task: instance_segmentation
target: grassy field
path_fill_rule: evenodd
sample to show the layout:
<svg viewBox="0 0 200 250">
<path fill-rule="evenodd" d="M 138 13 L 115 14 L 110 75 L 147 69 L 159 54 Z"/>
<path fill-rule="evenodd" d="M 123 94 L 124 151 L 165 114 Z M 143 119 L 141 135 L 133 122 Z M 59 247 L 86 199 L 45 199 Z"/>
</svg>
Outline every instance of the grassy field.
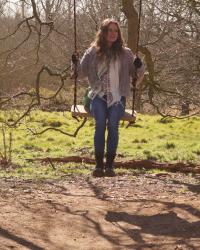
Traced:
<svg viewBox="0 0 200 250">
<path fill-rule="evenodd" d="M 94 123 L 92 119 L 89 119 L 86 124 L 79 132 L 76 138 L 67 136 L 55 131 L 49 131 L 41 135 L 35 136 L 26 128 L 29 128 L 38 132 L 48 127 L 52 127 L 61 129 L 67 132 L 73 132 L 79 124 L 77 121 L 72 118 L 70 113 L 65 113 L 53 112 L 51 113 L 39 111 L 35 111 L 27 118 L 25 122 L 16 129 L 12 129 L 13 138 L 12 155 L 12 161 L 22 167 L 15 169 L 15 175 L 25 175 L 29 176 L 34 173 L 36 176 L 47 177 L 52 174 L 52 166 L 41 166 L 35 163 L 30 163 L 25 159 L 37 157 L 51 157 L 76 155 L 93 157 L 93 143 Z M 149 159 L 161 162 L 178 162 L 176 161 L 187 162 L 200 163 L 200 117 L 193 117 L 182 120 L 177 120 L 169 119 L 161 122 L 160 116 L 140 115 L 139 113 L 136 124 L 126 130 L 126 124 L 120 123 L 119 133 L 120 137 L 118 151 L 118 157 L 122 157 L 125 159 Z M 59 175 L 76 172 L 89 173 L 91 166 L 86 166 L 80 170 L 72 164 L 63 164 L 59 167 L 59 171 L 54 171 L 54 175 Z M 6 115 L 7 119 L 12 120 L 16 115 L 7 113 L 6 114 L 0 113 L 0 121 Z M 2 134 L 0 134 L 0 151 L 3 152 L 3 145 Z M 8 138 L 10 130 L 6 129 L 6 134 Z M 5 171 L 1 171 L 1 175 L 5 175 Z"/>
</svg>

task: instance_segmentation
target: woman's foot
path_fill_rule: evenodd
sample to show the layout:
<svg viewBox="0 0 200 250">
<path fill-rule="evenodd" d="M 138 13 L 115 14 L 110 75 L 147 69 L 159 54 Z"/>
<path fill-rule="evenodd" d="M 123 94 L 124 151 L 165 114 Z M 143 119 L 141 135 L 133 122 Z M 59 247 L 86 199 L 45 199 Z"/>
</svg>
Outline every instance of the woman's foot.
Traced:
<svg viewBox="0 0 200 250">
<path fill-rule="evenodd" d="M 93 171 L 92 175 L 95 177 L 103 177 L 104 175 L 104 170 L 103 172 L 104 164 L 103 160 L 104 154 L 105 153 L 101 152 L 99 153 L 95 153 L 95 157 L 96 165 L 95 169 Z"/>
<path fill-rule="evenodd" d="M 92 174 L 94 177 L 103 177 L 104 175 L 104 173 L 103 168 L 95 168 Z"/>
<path fill-rule="evenodd" d="M 112 177 L 114 177 L 116 175 L 114 171 L 114 166 L 113 166 L 114 164 L 115 154 L 113 154 L 107 153 L 106 157 L 106 161 L 105 174 L 104 172 L 105 176 Z"/>
<path fill-rule="evenodd" d="M 114 169 L 112 168 L 106 168 L 104 174 L 105 176 L 110 177 L 114 177 L 116 175 Z"/>
</svg>

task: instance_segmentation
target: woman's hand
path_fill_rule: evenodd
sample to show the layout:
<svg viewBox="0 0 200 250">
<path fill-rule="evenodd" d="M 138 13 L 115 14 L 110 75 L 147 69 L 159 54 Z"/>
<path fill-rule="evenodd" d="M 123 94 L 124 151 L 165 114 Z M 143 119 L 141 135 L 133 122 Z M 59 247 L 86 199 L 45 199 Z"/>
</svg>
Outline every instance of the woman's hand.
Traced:
<svg viewBox="0 0 200 250">
<path fill-rule="evenodd" d="M 136 68 L 136 69 L 141 68 L 142 64 L 142 62 L 140 58 L 138 57 L 136 57 L 135 61 L 134 59 L 134 64 Z"/>
<path fill-rule="evenodd" d="M 77 79 L 78 78 L 78 74 L 76 73 L 71 73 L 70 75 L 70 79 Z"/>
<path fill-rule="evenodd" d="M 71 59 L 73 64 L 77 65 L 78 61 L 79 61 L 79 57 L 77 53 L 73 53 Z"/>
</svg>

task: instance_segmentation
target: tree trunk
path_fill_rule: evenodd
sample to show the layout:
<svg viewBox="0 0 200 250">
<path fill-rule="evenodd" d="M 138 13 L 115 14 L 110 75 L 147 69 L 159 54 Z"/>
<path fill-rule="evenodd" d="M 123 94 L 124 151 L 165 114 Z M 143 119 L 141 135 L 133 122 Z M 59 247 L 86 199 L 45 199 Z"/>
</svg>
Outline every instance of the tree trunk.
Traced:
<svg viewBox="0 0 200 250">
<path fill-rule="evenodd" d="M 23 0 L 21 2 L 21 11 L 22 19 L 26 18 L 25 17 L 25 1 Z"/>
<path fill-rule="evenodd" d="M 134 1 L 132 0 L 122 0 L 122 10 L 124 13 L 127 19 L 128 23 L 128 47 L 132 50 L 134 54 L 136 54 L 137 46 L 138 26 L 139 19 L 137 18 L 139 17 L 136 9 L 134 6 Z M 154 65 L 151 53 L 146 47 L 139 46 L 139 51 L 141 51 L 141 53 L 145 55 L 145 60 L 149 74 L 148 77 L 150 82 L 153 84 L 154 80 Z M 142 81 L 139 86 L 137 86 L 138 91 L 137 91 L 135 99 L 135 109 L 140 112 L 141 104 L 141 100 L 143 83 Z"/>
<path fill-rule="evenodd" d="M 189 102 L 190 101 L 186 100 L 182 102 L 181 109 L 181 116 L 189 115 L 190 110 L 189 106 Z"/>
<path fill-rule="evenodd" d="M 137 46 L 138 26 L 138 14 L 133 4 L 133 0 L 122 0 L 122 10 L 124 13 L 127 19 L 128 23 L 128 47 L 132 50 L 135 55 L 136 53 Z"/>
<path fill-rule="evenodd" d="M 124 13 L 127 19 L 128 25 L 128 46 L 132 51 L 135 55 L 137 52 L 137 46 L 138 28 L 138 22 L 139 22 L 138 18 L 138 14 L 133 4 L 133 0 L 122 0 L 122 10 Z M 142 83 L 139 84 L 141 85 L 137 87 L 138 91 L 136 92 L 135 99 L 135 109 L 138 111 L 140 111 L 140 107 L 142 91 Z"/>
</svg>

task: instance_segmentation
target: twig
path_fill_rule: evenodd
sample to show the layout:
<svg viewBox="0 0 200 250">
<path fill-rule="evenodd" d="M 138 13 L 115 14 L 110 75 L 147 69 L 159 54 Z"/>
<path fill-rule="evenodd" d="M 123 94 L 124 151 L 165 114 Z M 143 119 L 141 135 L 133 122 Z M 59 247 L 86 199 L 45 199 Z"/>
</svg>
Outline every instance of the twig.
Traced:
<svg viewBox="0 0 200 250">
<path fill-rule="evenodd" d="M 52 158 L 47 158 L 50 164 L 55 171 L 56 169 L 51 159 Z"/>
<path fill-rule="evenodd" d="M 12 144 L 13 140 L 12 133 L 10 130 L 9 139 L 9 157 L 8 161 L 11 162 L 12 160 Z"/>
<path fill-rule="evenodd" d="M 6 140 L 5 129 L 3 125 L 2 126 L 2 130 L 3 142 L 4 152 L 4 156 L 3 156 L 6 161 L 7 161 L 7 149 Z"/>
</svg>

